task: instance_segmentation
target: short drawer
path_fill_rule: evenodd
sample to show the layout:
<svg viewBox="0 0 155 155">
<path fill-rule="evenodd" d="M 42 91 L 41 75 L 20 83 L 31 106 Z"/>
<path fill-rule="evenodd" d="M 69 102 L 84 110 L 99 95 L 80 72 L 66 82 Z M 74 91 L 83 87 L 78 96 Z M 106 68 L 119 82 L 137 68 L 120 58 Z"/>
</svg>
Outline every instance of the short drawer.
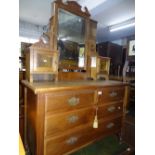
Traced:
<svg viewBox="0 0 155 155">
<path fill-rule="evenodd" d="M 121 130 L 122 122 L 122 117 L 116 117 L 118 118 L 114 118 L 109 120 L 104 121 L 100 121 L 97 129 L 94 129 L 94 133 L 96 136 L 96 132 L 98 136 L 102 136 L 103 133 L 107 134 L 105 133 L 112 133 L 110 134 L 115 133 L 115 131 Z"/>
<path fill-rule="evenodd" d="M 71 91 L 55 92 L 47 94 L 46 95 L 45 97 L 46 101 L 45 108 L 45 112 L 53 112 L 73 110 L 82 107 L 86 107 L 91 105 L 94 104 L 95 95 L 95 91 L 93 90 L 83 90 L 77 91 L 79 90 L 75 90 Z"/>
<path fill-rule="evenodd" d="M 72 129 L 81 125 L 83 125 L 87 124 L 91 122 L 93 123 L 94 115 L 93 117 L 94 109 L 92 108 L 85 108 L 87 109 L 83 109 L 69 112 L 65 113 L 62 113 L 54 115 L 45 116 L 45 134 L 46 138 L 47 136 L 59 134 L 65 131 Z"/>
<path fill-rule="evenodd" d="M 123 113 L 123 102 L 112 102 L 114 103 L 103 105 L 105 104 L 98 106 L 98 118 L 100 119 L 104 119 L 111 116 L 114 117 L 119 116 L 117 115 L 122 115 Z"/>
<path fill-rule="evenodd" d="M 123 100 L 124 96 L 125 89 L 124 87 L 120 87 L 116 86 L 114 88 L 114 86 L 112 87 L 106 87 L 98 91 L 98 99 L 99 103 L 102 103 L 103 104 L 107 102 L 114 101 Z"/>
</svg>

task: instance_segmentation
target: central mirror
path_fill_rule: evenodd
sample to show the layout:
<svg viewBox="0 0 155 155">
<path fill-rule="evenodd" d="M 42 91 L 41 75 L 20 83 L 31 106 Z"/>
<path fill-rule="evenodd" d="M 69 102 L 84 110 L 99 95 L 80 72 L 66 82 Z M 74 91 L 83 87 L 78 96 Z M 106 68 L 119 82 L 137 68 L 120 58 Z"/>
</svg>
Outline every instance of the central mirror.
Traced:
<svg viewBox="0 0 155 155">
<path fill-rule="evenodd" d="M 66 69 L 74 69 L 72 70 L 79 69 L 84 69 L 85 65 L 85 23 L 85 19 L 82 17 L 76 15 L 63 9 L 58 8 L 58 39 L 57 37 L 58 42 L 58 49 L 60 53 L 59 62 L 59 68 Z"/>
</svg>

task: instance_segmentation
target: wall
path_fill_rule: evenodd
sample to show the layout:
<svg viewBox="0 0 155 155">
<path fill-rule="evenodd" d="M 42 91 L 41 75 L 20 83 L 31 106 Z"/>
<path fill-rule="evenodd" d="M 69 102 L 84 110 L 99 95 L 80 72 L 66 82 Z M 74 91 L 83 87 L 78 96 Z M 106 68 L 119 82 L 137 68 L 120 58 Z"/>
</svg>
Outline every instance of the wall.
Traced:
<svg viewBox="0 0 155 155">
<path fill-rule="evenodd" d="M 19 36 L 22 37 L 34 39 L 39 39 L 39 38 L 42 34 L 44 31 L 45 27 L 43 26 L 41 26 L 29 23 L 25 21 L 19 20 Z"/>
<path fill-rule="evenodd" d="M 134 36 L 135 34 L 135 27 L 133 27 L 126 29 L 118 31 L 112 32 L 110 32 L 108 27 L 107 27 L 103 29 L 100 29 L 98 26 L 97 33 L 97 42 L 102 42 L 111 41 L 118 40 L 122 38 L 127 38 L 129 36 Z"/>
<path fill-rule="evenodd" d="M 110 42 L 120 45 L 124 47 L 127 47 L 128 45 L 129 40 L 135 40 L 135 35 L 130 35 L 132 36 L 127 36 L 119 39 L 110 41 Z"/>
</svg>

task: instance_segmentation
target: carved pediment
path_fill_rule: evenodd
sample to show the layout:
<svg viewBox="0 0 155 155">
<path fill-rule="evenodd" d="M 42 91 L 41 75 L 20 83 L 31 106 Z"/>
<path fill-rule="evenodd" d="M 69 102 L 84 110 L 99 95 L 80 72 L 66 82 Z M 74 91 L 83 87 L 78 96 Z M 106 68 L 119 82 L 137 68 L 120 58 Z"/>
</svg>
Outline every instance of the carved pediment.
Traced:
<svg viewBox="0 0 155 155">
<path fill-rule="evenodd" d="M 80 12 L 84 14 L 84 15 L 89 17 L 90 15 L 89 11 L 88 11 L 87 7 L 84 7 L 84 11 L 80 8 L 82 8 L 81 5 L 80 5 L 75 1 L 66 1 L 64 4 L 62 0 L 57 0 L 55 1 L 58 5 L 66 7 L 70 10 L 74 10 L 76 12 Z"/>
<path fill-rule="evenodd" d="M 73 7 L 78 9 L 77 10 L 81 11 L 81 5 L 80 5 L 75 1 L 67 1 L 66 3 L 69 7 Z"/>
</svg>

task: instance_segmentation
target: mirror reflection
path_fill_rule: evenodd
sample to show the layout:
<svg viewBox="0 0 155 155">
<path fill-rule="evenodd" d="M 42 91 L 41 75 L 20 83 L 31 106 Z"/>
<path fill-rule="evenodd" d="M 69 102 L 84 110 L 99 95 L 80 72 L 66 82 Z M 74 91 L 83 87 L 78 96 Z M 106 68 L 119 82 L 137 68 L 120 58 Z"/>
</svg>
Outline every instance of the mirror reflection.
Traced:
<svg viewBox="0 0 155 155">
<path fill-rule="evenodd" d="M 85 19 L 81 17 L 71 13 L 62 9 L 59 9 L 58 16 L 58 49 L 60 52 L 60 65 L 62 65 L 64 67 L 84 67 L 84 54 L 85 34 Z"/>
</svg>

